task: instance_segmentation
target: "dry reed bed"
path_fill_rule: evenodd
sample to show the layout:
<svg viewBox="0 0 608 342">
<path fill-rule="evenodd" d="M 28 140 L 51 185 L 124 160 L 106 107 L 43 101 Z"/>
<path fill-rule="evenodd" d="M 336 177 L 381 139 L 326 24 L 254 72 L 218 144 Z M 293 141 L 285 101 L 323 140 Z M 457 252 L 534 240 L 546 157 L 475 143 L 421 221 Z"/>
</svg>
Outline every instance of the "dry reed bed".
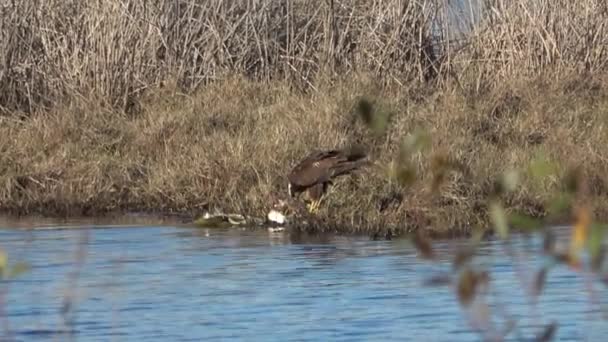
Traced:
<svg viewBox="0 0 608 342">
<path fill-rule="evenodd" d="M 368 146 L 377 165 L 355 176 L 341 179 L 327 199 L 320 214 L 328 229 L 356 230 L 364 232 L 390 228 L 396 233 L 421 227 L 439 232 L 462 233 L 487 222 L 485 207 L 495 177 L 506 169 L 522 167 L 541 152 L 564 167 L 579 164 L 587 170 L 598 215 L 607 217 L 608 177 L 606 171 L 606 119 L 608 115 L 608 81 L 590 80 L 573 90 L 571 83 L 526 82 L 510 84 L 474 100 L 463 96 L 461 91 L 444 92 L 415 103 L 397 90 L 384 90 L 375 103 L 391 114 L 391 124 L 384 136 L 374 136 L 357 120 L 352 108 L 360 95 L 372 93 L 377 86 L 372 80 L 349 78 L 311 96 L 290 90 L 282 83 L 260 83 L 237 78 L 217 83 L 190 95 L 168 90 L 142 100 L 142 112 L 134 117 L 98 108 L 74 105 L 24 120 L 4 118 L 0 127 L 1 171 L 0 176 L 0 209 L 24 213 L 35 212 L 56 215 L 94 214 L 115 210 L 140 210 L 197 214 L 214 209 L 263 216 L 278 198 L 286 196 L 285 175 L 297 160 L 313 148 L 334 148 L 357 142 Z M 423 179 L 408 188 L 388 179 L 385 168 L 396 156 L 397 147 L 405 134 L 419 127 L 428 129 L 432 138 L 431 153 L 442 151 L 469 167 L 471 174 L 452 173 L 438 194 L 430 191 L 429 159 L 423 154 L 415 158 Z M 557 180 L 539 185 L 524 180 L 524 186 L 509 199 L 510 206 L 536 216 L 542 215 L 545 201 L 558 184 Z"/>
<path fill-rule="evenodd" d="M 419 125 L 431 130 L 434 150 L 444 150 L 473 170 L 470 178 L 454 173 L 439 195 L 430 193 L 423 182 L 407 189 L 390 182 L 379 167 L 341 181 L 320 215 L 327 220 L 326 228 L 367 231 L 388 228 L 398 231 L 419 227 L 446 232 L 468 231 L 472 226 L 485 223 L 485 202 L 493 177 L 506 168 L 523 164 L 541 150 L 563 164 L 580 163 L 589 171 L 598 204 L 606 197 L 605 157 L 606 71 L 608 64 L 608 3 L 600 0 L 571 1 L 475 1 L 461 12 L 441 0 L 413 1 L 160 1 L 118 1 L 92 2 L 52 0 L 35 4 L 27 1 L 5 2 L 0 11 L 0 209 L 24 213 L 39 211 L 56 216 L 123 209 L 198 213 L 213 207 L 256 215 L 263 214 L 285 190 L 284 175 L 293 163 L 314 147 L 332 148 L 355 141 L 365 143 L 381 166 L 393 159 L 400 138 Z M 354 117 L 351 110 L 358 96 L 374 97 L 381 108 L 393 113 L 389 132 L 375 139 Z M 550 185 L 525 187 L 510 199 L 511 206 L 540 215 Z M 429 163 L 421 156 L 417 162 L 424 175 Z M 599 205 L 596 212 L 604 216 L 607 210 Z M 466 26 L 466 34 L 456 28 Z"/>
<path fill-rule="evenodd" d="M 15 110 L 29 112 L 82 97 L 117 108 L 135 110 L 141 93 L 170 80 L 176 80 L 181 89 L 187 92 L 205 84 L 238 73 L 259 81 L 286 80 L 290 85 L 305 90 L 315 89 L 319 81 L 354 72 L 370 72 L 385 84 L 398 84 L 407 88 L 413 84 L 441 84 L 454 80 L 477 92 L 514 75 L 535 76 L 548 72 L 579 71 L 600 72 L 608 67 L 608 4 L 604 0 L 485 1 L 473 0 L 458 7 L 448 0 L 398 1 L 312 1 L 252 0 L 248 1 L 196 0 L 109 1 L 95 2 L 49 0 L 40 3 L 28 1 L 4 1 L 0 11 L 0 105 L 6 113 Z"/>
</svg>

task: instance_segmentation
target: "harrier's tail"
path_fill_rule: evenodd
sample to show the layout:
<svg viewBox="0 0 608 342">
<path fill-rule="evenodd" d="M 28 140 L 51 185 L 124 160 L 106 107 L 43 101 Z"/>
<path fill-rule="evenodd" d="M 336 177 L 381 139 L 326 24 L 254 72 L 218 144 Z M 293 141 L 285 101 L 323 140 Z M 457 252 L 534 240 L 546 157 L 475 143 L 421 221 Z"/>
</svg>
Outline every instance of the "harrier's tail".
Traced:
<svg viewBox="0 0 608 342">
<path fill-rule="evenodd" d="M 359 161 L 341 163 L 332 168 L 332 172 L 334 178 L 335 177 L 347 174 L 360 168 L 365 165 L 370 164 L 370 161 L 366 160 L 357 160 Z"/>
<path fill-rule="evenodd" d="M 347 150 L 346 153 L 346 157 L 349 162 L 358 161 L 367 158 L 367 155 L 365 151 L 361 146 L 356 145 Z"/>
<path fill-rule="evenodd" d="M 335 177 L 347 174 L 364 166 L 372 163 L 367 159 L 367 156 L 363 150 L 359 149 L 352 149 L 346 156 L 346 160 L 340 162 L 335 165 L 331 168 L 332 172 L 332 177 Z"/>
</svg>

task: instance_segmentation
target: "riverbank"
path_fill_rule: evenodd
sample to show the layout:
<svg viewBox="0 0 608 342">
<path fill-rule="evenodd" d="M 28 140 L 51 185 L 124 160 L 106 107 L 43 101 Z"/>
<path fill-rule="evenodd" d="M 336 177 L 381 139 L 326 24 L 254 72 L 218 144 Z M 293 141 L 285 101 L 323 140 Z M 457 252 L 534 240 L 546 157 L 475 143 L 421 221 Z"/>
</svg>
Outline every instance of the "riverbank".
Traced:
<svg viewBox="0 0 608 342">
<path fill-rule="evenodd" d="M 608 81 L 599 78 L 571 79 L 560 82 L 541 80 L 509 83 L 481 96 L 470 96 L 456 90 L 439 92 L 417 98 L 399 89 L 380 88 L 368 77 L 348 78 L 311 95 L 290 89 L 281 83 L 260 83 L 237 78 L 215 84 L 188 95 L 169 89 L 161 90 L 142 100 L 140 113 L 129 116 L 115 111 L 76 104 L 26 118 L 3 117 L 0 132 L 2 155 L 0 209 L 6 212 L 25 214 L 36 213 L 54 216 L 98 215 L 115 210 L 182 213 L 194 217 L 213 210 L 263 217 L 279 199 L 287 197 L 285 175 L 295 163 L 312 149 L 341 147 L 356 142 L 367 147 L 376 164 L 353 176 L 340 179 L 324 202 L 318 215 L 325 229 L 343 232 L 369 232 L 390 229 L 396 234 L 422 228 L 430 232 L 457 234 L 488 223 L 486 206 L 495 178 L 509 168 L 521 168 L 542 153 L 563 168 L 557 174 L 563 173 L 566 166 L 581 165 L 590 181 L 592 200 L 597 217 L 608 217 L 605 202 L 608 191 L 606 119 L 608 115 Z M 452 171 L 436 193 L 429 186 L 432 176 L 430 162 L 422 153 L 413 159 L 422 177 L 412 185 L 402 185 L 390 178 L 385 168 L 395 159 L 400 141 L 408 134 L 420 128 L 426 129 L 431 139 L 430 153 L 441 151 L 468 168 L 470 174 Z M 521 189 L 513 193 L 507 201 L 509 207 L 537 217 L 544 215 L 549 195 L 561 185 L 555 180 L 537 184 L 524 177 Z M 356 105 L 361 96 L 367 96 L 375 102 L 376 114 L 383 111 L 391 115 L 387 131 L 375 136 L 356 114 Z"/>
<path fill-rule="evenodd" d="M 284 3 L 271 0 L 232 3 L 216 0 L 204 2 L 129 1 L 94 3 L 51 0 L 39 5 L 19 0 L 6 5 L 0 15 L 0 105 L 0 212 L 28 215 L 34 213 L 56 216 L 94 216 L 120 212 L 144 212 L 197 217 L 213 210 L 263 218 L 278 201 L 287 196 L 286 175 L 294 164 L 314 149 L 332 149 L 357 144 L 366 147 L 374 164 L 356 175 L 338 180 L 312 224 L 302 229 L 389 235 L 420 229 L 438 235 L 468 233 L 476 227 L 488 228 L 488 204 L 495 194 L 496 179 L 512 168 L 524 170 L 541 156 L 556 166 L 542 181 L 526 170 L 516 188 L 503 197 L 505 207 L 531 217 L 544 217 L 555 204 L 553 196 L 564 187 L 560 181 L 572 166 L 579 166 L 589 184 L 590 202 L 596 218 L 607 218 L 606 125 L 608 102 L 608 6 L 600 0 L 542 2 L 510 1 L 459 2 L 431 0 L 404 3 L 391 1 L 325 2 L 311 6 L 308 2 Z M 421 131 L 429 144 L 425 150 L 402 156 L 402 140 Z M 361 99 L 368 99 L 371 108 L 362 111 Z"/>
</svg>

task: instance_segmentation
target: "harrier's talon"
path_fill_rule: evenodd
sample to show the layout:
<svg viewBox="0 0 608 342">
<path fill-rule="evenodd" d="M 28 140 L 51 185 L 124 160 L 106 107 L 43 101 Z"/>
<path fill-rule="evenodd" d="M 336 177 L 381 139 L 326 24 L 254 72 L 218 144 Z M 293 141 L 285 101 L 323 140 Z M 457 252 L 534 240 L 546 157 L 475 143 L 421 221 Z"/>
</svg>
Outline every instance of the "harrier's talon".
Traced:
<svg viewBox="0 0 608 342">
<path fill-rule="evenodd" d="M 321 200 L 317 200 L 315 201 L 311 201 L 311 202 L 308 206 L 309 213 L 314 214 L 315 214 L 319 211 L 320 205 Z"/>
</svg>

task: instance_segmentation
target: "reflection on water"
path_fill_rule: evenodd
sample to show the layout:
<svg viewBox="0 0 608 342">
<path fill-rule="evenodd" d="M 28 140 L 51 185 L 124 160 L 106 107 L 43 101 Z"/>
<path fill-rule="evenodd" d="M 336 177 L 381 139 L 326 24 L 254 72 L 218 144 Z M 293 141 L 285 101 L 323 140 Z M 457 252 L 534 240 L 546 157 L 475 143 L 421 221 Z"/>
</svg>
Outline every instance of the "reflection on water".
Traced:
<svg viewBox="0 0 608 342">
<path fill-rule="evenodd" d="M 435 247 L 444 258 L 437 265 L 416 259 L 416 252 L 406 240 L 372 241 L 364 238 L 317 236 L 249 230 L 207 230 L 170 226 L 114 227 L 112 229 L 0 230 L 1 248 L 7 250 L 11 258 L 29 262 L 34 269 L 7 285 L 6 322 L 16 340 L 64 340 L 71 331 L 78 340 L 163 340 L 308 340 L 323 341 L 383 340 L 466 341 L 480 340 L 470 328 L 449 287 L 424 287 L 423 280 L 437 272 L 450 270 L 449 250 L 458 242 L 438 242 Z M 562 267 L 550 271 L 547 286 L 536 309 L 529 305 L 511 263 L 506 260 L 495 241 L 484 242 L 477 262 L 491 267 L 496 296 L 506 307 L 496 300 L 492 302 L 492 309 L 505 311 L 510 318 L 518 321 L 519 329 L 508 336 L 514 340 L 522 335 L 529 338 L 543 325 L 555 320 L 560 323 L 556 340 L 597 340 L 608 332 L 608 324 L 598 318 L 598 309 L 589 303 L 583 279 Z M 89 234 L 83 267 L 76 273 L 75 257 L 83 234 Z M 541 260 L 537 259 L 525 263 L 530 279 Z M 532 240 L 530 248 L 539 248 L 540 241 Z M 65 319 L 73 319 L 73 325 L 65 325 Z M 16 223 L 5 223 L 5 227 L 16 227 Z M 542 315 L 535 319 L 534 310 Z"/>
</svg>

